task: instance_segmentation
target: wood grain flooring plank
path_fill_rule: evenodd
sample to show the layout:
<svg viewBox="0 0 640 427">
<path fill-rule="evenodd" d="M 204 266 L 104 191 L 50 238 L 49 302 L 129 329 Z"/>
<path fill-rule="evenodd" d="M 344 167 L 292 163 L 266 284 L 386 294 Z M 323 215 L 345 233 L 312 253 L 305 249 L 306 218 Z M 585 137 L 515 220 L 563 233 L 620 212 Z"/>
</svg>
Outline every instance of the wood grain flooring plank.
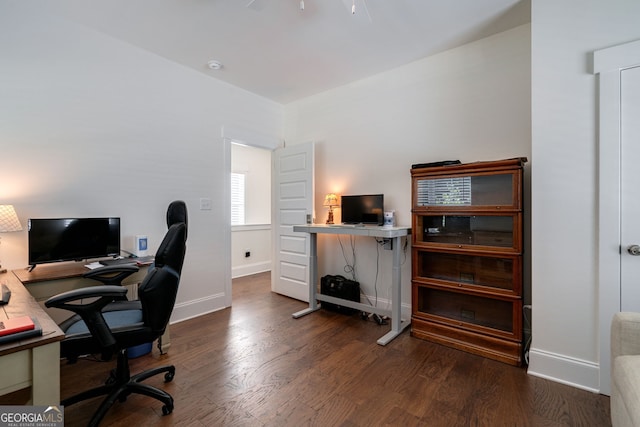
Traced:
<svg viewBox="0 0 640 427">
<path fill-rule="evenodd" d="M 406 331 L 386 346 L 380 346 L 375 342 L 390 329 L 362 319 L 358 314 L 348 315 L 322 310 L 295 320 L 290 315 L 305 307 L 306 303 L 271 293 L 269 272 L 233 280 L 233 307 L 171 325 L 171 346 L 167 355 L 153 353 L 131 361 L 132 372 L 166 364 L 176 365 L 176 377 L 165 385 L 161 376 L 147 381 L 170 392 L 175 400 L 174 413 L 162 417 L 160 403 L 146 396 L 130 396 L 126 402 L 115 404 L 104 419 L 103 426 L 124 427 L 162 426 L 211 427 L 242 426 L 255 427 L 334 427 L 414 426 L 443 427 L 469 426 L 490 427 L 557 427 L 561 426 L 610 427 L 608 397 L 527 375 L 526 370 L 411 337 Z M 113 363 L 82 360 L 74 365 L 61 364 L 61 393 L 63 397 L 102 383 L 108 375 Z M 65 408 L 66 427 L 84 426 L 99 403 L 99 398 Z"/>
</svg>

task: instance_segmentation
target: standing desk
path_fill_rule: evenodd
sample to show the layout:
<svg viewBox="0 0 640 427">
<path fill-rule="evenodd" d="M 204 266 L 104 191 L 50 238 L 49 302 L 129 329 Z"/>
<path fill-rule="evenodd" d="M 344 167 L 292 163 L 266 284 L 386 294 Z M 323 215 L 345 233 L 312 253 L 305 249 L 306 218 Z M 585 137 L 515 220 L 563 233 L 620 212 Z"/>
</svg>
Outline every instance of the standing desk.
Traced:
<svg viewBox="0 0 640 427">
<path fill-rule="evenodd" d="M 3 272 L 0 276 L 0 283 L 5 283 L 12 293 L 9 303 L 0 307 L 0 320 L 27 315 L 35 317 L 43 331 L 41 336 L 0 344 L 0 396 L 31 387 L 31 405 L 59 405 L 60 399 L 60 341 L 64 338 L 64 334 L 57 325 L 48 315 L 13 274 Z"/>
<path fill-rule="evenodd" d="M 293 314 L 293 318 L 298 318 L 318 310 L 320 306 L 316 301 L 323 301 L 371 313 L 389 316 L 391 320 L 391 330 L 376 342 L 381 345 L 386 345 L 410 325 L 410 320 L 402 320 L 401 315 L 401 265 L 400 261 L 401 245 L 401 238 L 411 233 L 411 227 L 359 226 L 354 227 L 335 225 L 311 224 L 309 225 L 295 225 L 292 231 L 309 233 L 310 239 L 309 272 L 309 307 Z M 374 307 L 369 305 L 321 294 L 317 292 L 318 285 L 317 262 L 317 234 L 330 234 L 388 238 L 392 239 L 393 244 L 392 257 L 391 310 Z"/>
</svg>

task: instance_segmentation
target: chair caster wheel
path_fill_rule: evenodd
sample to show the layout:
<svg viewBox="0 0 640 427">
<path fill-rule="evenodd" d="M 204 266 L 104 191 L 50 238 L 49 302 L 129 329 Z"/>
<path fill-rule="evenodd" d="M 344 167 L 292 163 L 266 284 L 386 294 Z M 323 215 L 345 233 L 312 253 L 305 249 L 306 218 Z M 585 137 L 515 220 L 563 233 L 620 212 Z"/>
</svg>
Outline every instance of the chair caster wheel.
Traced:
<svg viewBox="0 0 640 427">
<path fill-rule="evenodd" d="M 172 381 L 175 375 L 175 372 L 167 372 L 164 377 L 166 383 Z"/>
<path fill-rule="evenodd" d="M 105 382 L 105 385 L 112 385 L 116 383 L 116 375 L 115 370 L 111 370 L 109 376 Z"/>
<path fill-rule="evenodd" d="M 162 407 L 162 411 L 163 415 L 167 415 L 171 413 L 172 413 L 173 409 L 173 405 L 165 405 Z"/>
</svg>

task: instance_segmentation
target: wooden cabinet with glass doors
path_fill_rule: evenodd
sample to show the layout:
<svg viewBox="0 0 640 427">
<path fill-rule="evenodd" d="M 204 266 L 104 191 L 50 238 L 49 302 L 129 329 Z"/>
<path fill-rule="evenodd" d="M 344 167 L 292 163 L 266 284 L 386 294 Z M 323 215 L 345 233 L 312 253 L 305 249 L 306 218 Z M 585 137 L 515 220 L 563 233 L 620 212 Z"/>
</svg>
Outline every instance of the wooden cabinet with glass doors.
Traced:
<svg viewBox="0 0 640 427">
<path fill-rule="evenodd" d="M 522 264 L 523 242 L 523 168 L 526 158 L 412 169 L 412 336 L 428 340 L 514 365 L 522 365 Z"/>
</svg>

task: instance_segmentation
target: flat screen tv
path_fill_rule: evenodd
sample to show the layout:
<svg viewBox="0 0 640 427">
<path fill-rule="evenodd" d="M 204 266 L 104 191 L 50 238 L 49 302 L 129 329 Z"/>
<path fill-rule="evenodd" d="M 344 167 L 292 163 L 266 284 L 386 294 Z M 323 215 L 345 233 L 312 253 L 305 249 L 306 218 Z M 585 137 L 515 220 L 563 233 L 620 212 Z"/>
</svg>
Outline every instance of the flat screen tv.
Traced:
<svg viewBox="0 0 640 427">
<path fill-rule="evenodd" d="M 384 202 L 382 193 L 372 195 L 350 195 L 342 196 L 341 201 L 341 213 L 342 223 L 347 224 L 360 224 L 383 225 L 383 220 Z"/>
<path fill-rule="evenodd" d="M 120 252 L 120 218 L 68 218 L 28 219 L 28 261 L 32 268 L 39 264 L 66 261 L 74 261 L 111 256 L 118 256 Z"/>
</svg>

